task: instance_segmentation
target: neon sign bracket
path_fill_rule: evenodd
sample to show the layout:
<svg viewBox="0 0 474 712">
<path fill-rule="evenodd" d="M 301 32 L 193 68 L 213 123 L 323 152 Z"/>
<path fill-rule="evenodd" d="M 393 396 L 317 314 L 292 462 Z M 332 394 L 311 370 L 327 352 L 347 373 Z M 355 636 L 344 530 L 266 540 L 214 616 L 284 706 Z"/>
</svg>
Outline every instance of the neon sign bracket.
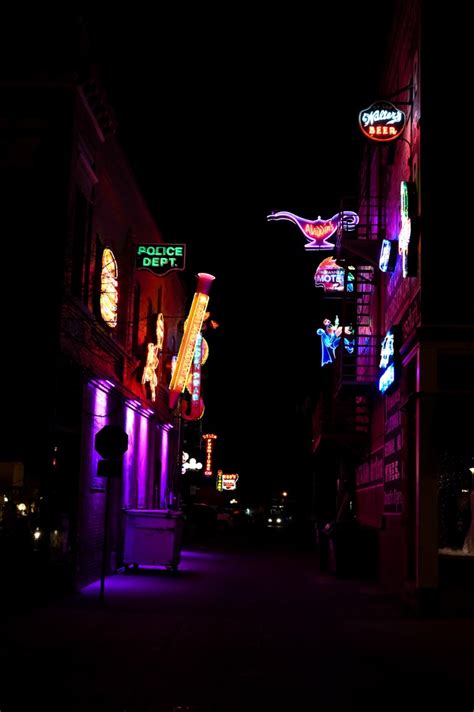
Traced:
<svg viewBox="0 0 474 712">
<path fill-rule="evenodd" d="M 400 89 L 383 98 L 386 100 L 393 98 L 404 92 L 409 91 L 409 101 L 397 101 L 397 104 L 404 106 L 409 106 L 411 110 L 409 116 L 407 117 L 407 121 L 411 118 L 413 107 L 414 100 L 413 95 L 414 84 L 412 83 Z M 410 180 L 411 176 L 412 160 L 413 159 L 412 152 L 412 142 L 400 135 L 397 139 L 408 143 L 410 154 L 409 152 L 408 164 L 410 168 Z"/>
<path fill-rule="evenodd" d="M 410 91 L 410 97 L 409 101 L 397 101 L 397 104 L 408 106 L 413 106 L 413 92 L 414 84 L 412 83 L 384 97 L 381 97 L 382 99 L 387 100 L 391 99 L 406 91 Z"/>
</svg>

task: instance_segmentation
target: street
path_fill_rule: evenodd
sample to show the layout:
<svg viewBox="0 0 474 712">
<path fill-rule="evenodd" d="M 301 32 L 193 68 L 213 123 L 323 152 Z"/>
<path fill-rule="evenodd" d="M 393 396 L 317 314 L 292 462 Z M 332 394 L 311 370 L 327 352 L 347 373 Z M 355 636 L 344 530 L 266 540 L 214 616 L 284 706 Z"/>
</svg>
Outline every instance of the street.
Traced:
<svg viewBox="0 0 474 712">
<path fill-rule="evenodd" d="M 473 619 L 417 619 L 404 616 L 398 604 L 382 595 L 373 584 L 337 579 L 318 570 L 316 553 L 311 546 L 299 547 L 279 532 L 254 542 L 252 538 L 233 535 L 196 543 L 184 549 L 178 574 L 148 568 L 107 578 L 104 604 L 99 603 L 99 582 L 70 598 L 2 615 L 0 712 L 19 710 L 101 710 L 163 712 L 178 710 L 192 712 L 258 710 L 353 710 L 432 709 L 471 710 L 474 699 L 472 667 Z"/>
</svg>

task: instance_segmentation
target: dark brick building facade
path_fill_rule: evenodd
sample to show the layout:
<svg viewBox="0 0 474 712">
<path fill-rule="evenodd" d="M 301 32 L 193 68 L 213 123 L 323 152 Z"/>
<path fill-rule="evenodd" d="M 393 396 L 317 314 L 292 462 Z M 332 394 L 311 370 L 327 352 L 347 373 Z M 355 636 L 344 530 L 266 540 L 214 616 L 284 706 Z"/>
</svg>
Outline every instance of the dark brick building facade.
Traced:
<svg viewBox="0 0 474 712">
<path fill-rule="evenodd" d="M 363 546 L 370 538 L 372 563 L 384 585 L 417 603 L 442 598 L 461 583 L 466 591 L 474 562 L 472 518 L 473 417 L 474 303 L 469 275 L 473 248 L 456 218 L 469 203 L 466 182 L 458 177 L 457 160 L 464 149 L 461 135 L 454 130 L 443 109 L 463 93 L 465 37 L 461 19 L 414 0 L 397 1 L 391 37 L 387 47 L 378 94 L 372 101 L 388 101 L 406 113 L 406 125 L 401 138 L 387 143 L 368 140 L 360 173 L 360 188 L 357 209 L 360 219 L 357 236 L 343 235 L 337 256 L 355 269 L 354 291 L 342 295 L 337 309 L 356 325 L 356 344 L 352 355 L 340 348 L 330 381 L 313 414 L 313 437 L 316 479 L 321 511 L 327 501 L 330 515 L 341 519 L 355 515 L 362 532 L 359 547 L 353 550 L 355 572 L 364 558 Z M 396 378 L 386 391 L 382 386 L 382 343 L 391 344 Z M 388 240 L 396 258 L 394 267 L 382 272 L 379 260 L 383 240 Z"/>
<path fill-rule="evenodd" d="M 63 55 L 61 70 L 54 69 L 54 51 L 38 57 L 38 66 L 16 67 L 15 75 L 2 78 L 1 149 L 4 242 L 2 291 L 4 323 L 2 410 L 5 424 L 0 445 L 0 461 L 5 463 L 1 494 L 12 504 L 24 504 L 38 556 L 79 585 L 99 576 L 104 528 L 105 479 L 97 475 L 98 454 L 94 450 L 95 433 L 107 424 L 119 425 L 128 433 L 128 449 L 123 458 L 122 476 L 111 480 L 110 550 L 107 555 L 108 569 L 119 565 L 123 538 L 123 507 L 161 508 L 173 505 L 176 469 L 176 430 L 167 400 L 172 357 L 178 349 L 185 302 L 184 287 L 179 271 L 158 277 L 135 269 L 135 244 L 165 242 L 151 216 L 117 138 L 115 117 L 93 68 L 71 46 L 69 67 Z M 153 400 L 149 383 L 141 383 L 150 343 L 156 343 L 157 317 L 164 326 Z M 8 463 L 17 463 L 23 477 L 12 480 Z"/>
</svg>

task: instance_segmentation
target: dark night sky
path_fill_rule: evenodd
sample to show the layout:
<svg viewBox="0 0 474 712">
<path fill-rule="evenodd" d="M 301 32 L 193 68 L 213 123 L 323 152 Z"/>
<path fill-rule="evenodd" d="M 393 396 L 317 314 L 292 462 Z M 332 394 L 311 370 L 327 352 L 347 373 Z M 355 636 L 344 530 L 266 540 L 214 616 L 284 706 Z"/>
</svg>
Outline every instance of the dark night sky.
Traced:
<svg viewBox="0 0 474 712">
<path fill-rule="evenodd" d="M 321 319 L 321 297 L 313 285 L 313 275 L 320 258 L 304 251 L 304 238 L 294 224 L 266 222 L 267 213 L 284 209 L 308 218 L 329 217 L 338 211 L 341 196 L 355 193 L 357 169 L 364 142 L 357 125 L 358 111 L 377 99 L 377 79 L 384 62 L 387 23 L 396 0 L 382 3 L 371 0 L 365 3 L 344 2 L 312 5 L 302 12 L 288 5 L 281 11 L 267 12 L 229 5 L 220 11 L 198 4 L 190 8 L 154 6 L 150 15 L 131 6 L 83 13 L 93 56 L 118 121 L 118 137 L 129 158 L 139 184 L 166 242 L 188 243 L 187 280 L 191 299 L 199 270 L 215 274 L 209 307 L 221 327 L 209 337 L 211 352 L 206 368 L 204 429 L 218 433 L 223 470 L 240 472 L 243 481 L 264 490 L 268 481 L 289 486 L 295 470 L 294 455 L 300 449 L 297 407 L 317 384 L 320 372 L 318 339 L 315 333 Z M 14 42 L 13 53 L 19 56 L 34 37 L 36 47 L 49 51 L 35 27 L 47 24 L 59 41 L 67 20 L 54 15 L 54 21 L 41 11 L 27 30 L 21 25 L 21 42 Z M 53 56 L 61 64 L 61 50 Z"/>
<path fill-rule="evenodd" d="M 258 19 L 254 11 L 228 7 L 224 16 L 198 5 L 190 12 L 179 9 L 173 14 L 158 9 L 156 20 L 127 8 L 113 16 L 86 17 L 98 66 L 118 121 L 118 136 L 129 157 L 145 197 L 167 242 L 187 242 L 189 286 L 192 295 L 198 270 L 215 274 L 209 307 L 222 326 L 209 337 L 211 350 L 206 372 L 204 429 L 218 432 L 223 471 L 239 471 L 245 483 L 289 485 L 295 474 L 294 452 L 299 446 L 297 408 L 319 378 L 319 344 L 315 332 L 321 317 L 320 297 L 313 285 L 314 270 L 321 259 L 304 251 L 304 238 L 295 226 L 288 223 L 266 223 L 266 215 L 273 210 L 287 210 L 308 218 L 329 217 L 338 211 L 341 196 L 355 193 L 357 168 L 364 142 L 357 125 L 358 111 L 375 100 L 379 69 L 383 64 L 387 20 L 393 3 L 381 14 L 381 3 L 336 3 L 299 13 L 289 7 Z"/>
</svg>

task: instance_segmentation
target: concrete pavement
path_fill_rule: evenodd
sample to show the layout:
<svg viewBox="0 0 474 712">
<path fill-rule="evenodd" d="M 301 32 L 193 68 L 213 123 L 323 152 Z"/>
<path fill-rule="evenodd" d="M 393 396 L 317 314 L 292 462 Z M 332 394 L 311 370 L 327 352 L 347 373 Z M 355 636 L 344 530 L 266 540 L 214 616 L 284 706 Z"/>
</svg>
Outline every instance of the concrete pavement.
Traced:
<svg viewBox="0 0 474 712">
<path fill-rule="evenodd" d="M 186 547 L 178 574 L 142 567 L 137 573 L 120 574 L 107 578 L 105 604 L 100 604 L 98 583 L 67 599 L 10 614 L 3 609 L 0 644 L 2 680 L 0 691 L 0 712 L 35 709 L 83 711 L 112 710 L 119 712 L 194 712 L 260 710 L 362 710 L 429 709 L 470 710 L 474 709 L 473 619 L 417 619 L 404 617 L 399 607 L 369 584 L 343 580 L 319 573 L 315 551 L 307 548 L 302 550 L 280 537 L 262 541 L 231 537 Z"/>
</svg>

